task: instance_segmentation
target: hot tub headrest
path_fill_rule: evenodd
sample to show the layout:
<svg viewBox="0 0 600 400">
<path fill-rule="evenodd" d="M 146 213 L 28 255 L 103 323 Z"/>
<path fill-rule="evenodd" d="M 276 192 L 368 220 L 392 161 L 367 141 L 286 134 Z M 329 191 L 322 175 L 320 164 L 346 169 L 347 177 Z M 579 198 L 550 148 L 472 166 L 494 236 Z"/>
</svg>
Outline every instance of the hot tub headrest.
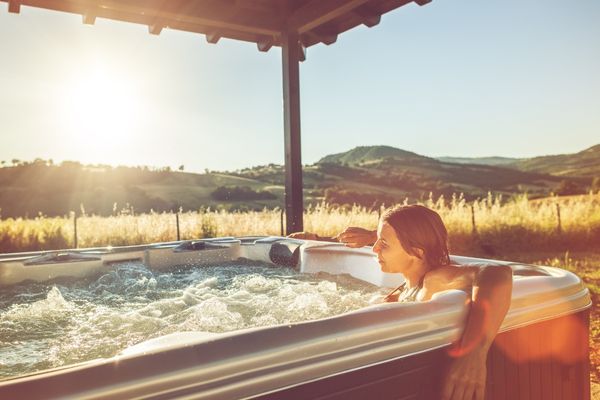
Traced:
<svg viewBox="0 0 600 400">
<path fill-rule="evenodd" d="M 269 257 L 274 264 L 284 266 L 297 268 L 300 254 L 300 246 L 304 242 L 290 239 L 284 239 L 272 244 L 269 253 Z"/>
</svg>

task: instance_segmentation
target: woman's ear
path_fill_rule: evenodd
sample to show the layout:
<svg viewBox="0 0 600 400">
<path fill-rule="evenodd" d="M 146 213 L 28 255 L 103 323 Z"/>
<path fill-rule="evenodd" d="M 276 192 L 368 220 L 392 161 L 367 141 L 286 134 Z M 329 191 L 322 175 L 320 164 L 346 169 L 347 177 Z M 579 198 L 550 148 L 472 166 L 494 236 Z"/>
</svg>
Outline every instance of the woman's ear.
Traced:
<svg viewBox="0 0 600 400">
<path fill-rule="evenodd" d="M 424 259 L 424 250 L 421 248 L 419 248 L 413 247 L 413 251 L 415 256 L 422 260 Z"/>
</svg>

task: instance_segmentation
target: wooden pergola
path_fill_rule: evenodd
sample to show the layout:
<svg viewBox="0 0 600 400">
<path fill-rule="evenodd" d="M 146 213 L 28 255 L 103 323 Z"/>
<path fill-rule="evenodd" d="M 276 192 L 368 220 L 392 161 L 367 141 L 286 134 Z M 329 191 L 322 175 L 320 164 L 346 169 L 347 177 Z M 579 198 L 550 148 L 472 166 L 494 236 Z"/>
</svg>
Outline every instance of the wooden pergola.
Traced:
<svg viewBox="0 0 600 400">
<path fill-rule="evenodd" d="M 412 2 L 408 0 L 0 0 L 8 4 L 8 12 L 19 13 L 22 5 L 82 15 L 83 24 L 94 24 L 96 18 L 104 18 L 147 25 L 150 34 L 159 35 L 163 29 L 173 29 L 204 34 L 208 43 L 217 43 L 222 37 L 256 43 L 258 50 L 264 52 L 275 46 L 282 47 L 282 54 L 285 154 L 285 202 L 287 234 L 303 230 L 303 210 L 299 81 L 299 62 L 306 60 L 306 48 L 319 43 L 329 45 L 336 42 L 338 35 L 359 25 L 370 27 L 377 25 L 385 13 Z M 427 4 L 432 0 L 413 0 L 419 5 Z"/>
</svg>

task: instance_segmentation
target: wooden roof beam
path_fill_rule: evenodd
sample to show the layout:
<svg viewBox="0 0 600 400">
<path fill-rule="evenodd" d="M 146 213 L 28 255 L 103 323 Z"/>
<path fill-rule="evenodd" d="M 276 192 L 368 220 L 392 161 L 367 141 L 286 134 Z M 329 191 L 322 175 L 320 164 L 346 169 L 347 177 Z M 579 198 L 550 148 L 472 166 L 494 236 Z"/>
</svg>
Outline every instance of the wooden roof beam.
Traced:
<svg viewBox="0 0 600 400">
<path fill-rule="evenodd" d="M 221 34 L 217 31 L 213 31 L 205 34 L 206 40 L 208 43 L 215 44 L 220 40 L 221 36 Z"/>
<path fill-rule="evenodd" d="M 414 0 L 414 2 L 420 6 L 423 6 L 431 2 L 433 0 Z"/>
<path fill-rule="evenodd" d="M 95 23 L 96 17 L 96 13 L 92 10 L 88 10 L 82 14 L 82 20 L 83 24 L 90 25 L 94 25 Z"/>
<path fill-rule="evenodd" d="M 20 12 L 20 1 L 16 0 L 9 0 L 8 3 L 8 12 L 11 13 L 19 14 Z"/>
<path fill-rule="evenodd" d="M 379 24 L 381 20 L 381 12 L 375 9 L 367 4 L 358 7 L 353 13 L 359 17 L 364 25 L 370 28 Z"/>
<path fill-rule="evenodd" d="M 305 47 L 309 47 L 313 45 L 318 43 L 322 43 L 326 45 L 330 45 L 336 42 L 339 35 L 335 29 L 328 27 L 321 27 L 305 33 L 301 37 L 301 42 Z"/>
<path fill-rule="evenodd" d="M 270 36 L 280 34 L 283 22 L 281 17 L 277 14 L 246 9 L 241 13 L 233 6 L 222 2 L 212 3 L 205 3 L 201 1 L 190 3 L 195 6 L 187 11 L 187 13 L 178 13 L 177 10 L 159 12 L 158 16 L 162 19 L 191 22 L 208 26 L 212 26 L 216 29 L 228 29 L 262 35 Z"/>
<path fill-rule="evenodd" d="M 266 52 L 270 50 L 274 43 L 274 39 L 271 37 L 266 37 L 259 39 L 257 42 L 257 46 L 258 50 L 262 52 Z"/>
<path fill-rule="evenodd" d="M 250 10 L 259 11 L 272 12 L 276 10 L 272 5 L 272 3 L 268 0 L 256 1 L 258 0 L 234 0 L 235 6 Z"/>
<path fill-rule="evenodd" d="M 342 15 L 347 13 L 368 2 L 370 0 L 311 0 L 291 13 L 288 22 L 291 29 L 301 34 L 312 30 Z"/>
<path fill-rule="evenodd" d="M 307 53 L 306 47 L 299 41 L 298 44 L 299 61 L 302 62 L 306 61 Z"/>
<path fill-rule="evenodd" d="M 148 26 L 149 32 L 150 34 L 155 35 L 160 35 L 161 32 L 164 26 L 160 23 L 156 23 Z"/>
<path fill-rule="evenodd" d="M 87 15 L 91 4 L 102 4 L 94 10 L 95 17 L 107 18 L 151 25 L 157 20 L 162 21 L 166 27 L 174 23 L 179 22 L 210 27 L 217 30 L 230 30 L 249 33 L 257 35 L 276 36 L 280 34 L 283 24 L 283 16 L 274 12 L 256 11 L 246 8 L 242 14 L 231 2 L 218 1 L 196 0 L 187 2 L 167 1 L 161 3 L 161 8 L 156 12 L 156 1 L 142 0 L 99 0 L 7 0 L 17 4 Z M 91 16 L 85 19 L 89 22 L 93 22 Z"/>
</svg>

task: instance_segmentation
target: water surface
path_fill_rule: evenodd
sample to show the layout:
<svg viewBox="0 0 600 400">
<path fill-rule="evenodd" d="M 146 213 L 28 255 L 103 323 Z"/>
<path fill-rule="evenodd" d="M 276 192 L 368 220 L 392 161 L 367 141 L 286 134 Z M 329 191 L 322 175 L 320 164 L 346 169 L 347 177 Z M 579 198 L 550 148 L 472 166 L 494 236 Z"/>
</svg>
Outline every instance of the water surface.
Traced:
<svg viewBox="0 0 600 400">
<path fill-rule="evenodd" d="M 385 293 L 379 288 L 347 276 L 299 274 L 291 268 L 274 267 L 269 264 L 235 262 L 218 266 L 185 266 L 166 272 L 154 272 L 138 262 L 116 265 L 107 273 L 90 279 L 65 279 L 42 283 L 25 283 L 0 289 L 0 379 L 102 357 L 111 357 L 128 347 L 146 340 L 167 334 L 185 331 L 225 332 L 245 328 L 298 322 L 340 314 L 380 301 Z"/>
</svg>

